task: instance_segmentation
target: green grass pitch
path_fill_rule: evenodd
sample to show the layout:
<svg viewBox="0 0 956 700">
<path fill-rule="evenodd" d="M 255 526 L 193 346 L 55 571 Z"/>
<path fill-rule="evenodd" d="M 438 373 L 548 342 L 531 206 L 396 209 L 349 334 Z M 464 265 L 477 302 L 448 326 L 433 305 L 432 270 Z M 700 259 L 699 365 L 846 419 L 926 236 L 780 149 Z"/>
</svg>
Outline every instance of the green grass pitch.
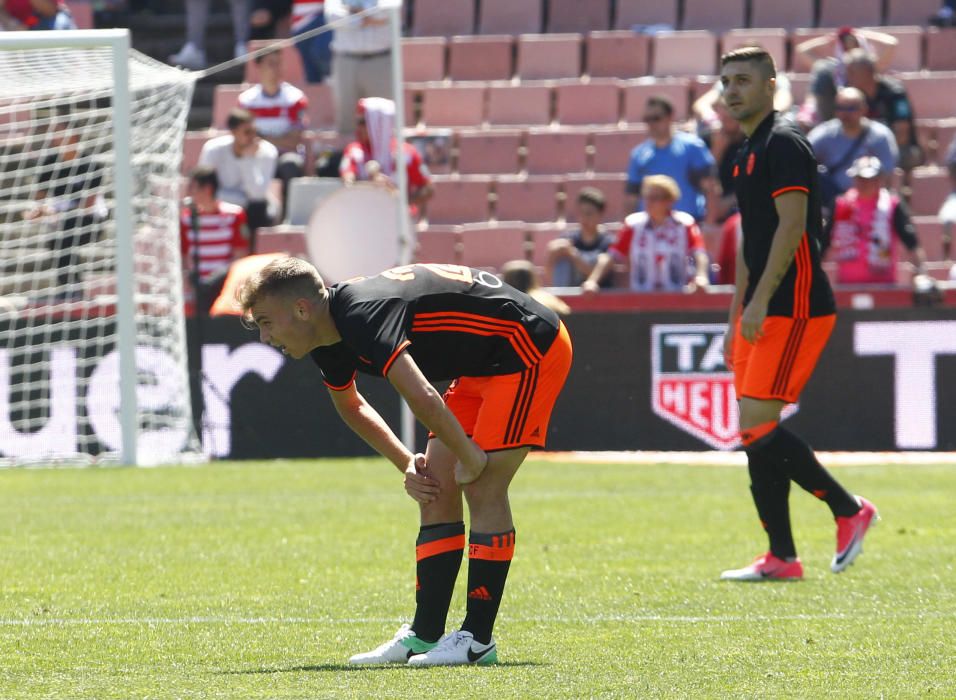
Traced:
<svg viewBox="0 0 956 700">
<path fill-rule="evenodd" d="M 883 520 L 867 539 L 865 553 L 845 574 L 828 573 L 835 531 L 826 507 L 797 489 L 791 499 L 796 536 L 807 577 L 800 583 L 737 584 L 718 581 L 719 570 L 745 564 L 765 547 L 748 495 L 746 469 L 732 467 L 646 466 L 529 461 L 518 474 L 512 497 L 518 532 L 516 556 L 496 633 L 501 663 L 494 668 L 348 668 L 347 657 L 383 642 L 412 613 L 417 509 L 402 489 L 400 475 L 381 460 L 215 463 L 200 468 L 0 470 L 0 698 L 439 698 L 956 697 L 956 467 L 874 465 L 837 468 L 838 478 L 879 505 Z M 464 566 L 448 624 L 456 627 L 464 613 Z"/>
</svg>

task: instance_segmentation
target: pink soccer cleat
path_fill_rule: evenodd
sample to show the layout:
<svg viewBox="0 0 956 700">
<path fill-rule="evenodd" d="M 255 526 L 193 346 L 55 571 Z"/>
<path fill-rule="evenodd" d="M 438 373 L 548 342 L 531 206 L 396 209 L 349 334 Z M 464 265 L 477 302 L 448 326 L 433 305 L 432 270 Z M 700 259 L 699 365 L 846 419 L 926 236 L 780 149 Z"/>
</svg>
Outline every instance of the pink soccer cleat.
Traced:
<svg viewBox="0 0 956 700">
<path fill-rule="evenodd" d="M 794 580 L 800 580 L 803 576 L 803 567 L 798 557 L 791 562 L 779 558 L 768 552 L 756 559 L 749 566 L 739 569 L 729 570 L 722 572 L 720 577 L 722 580 L 741 581 Z"/>
<path fill-rule="evenodd" d="M 837 526 L 837 541 L 836 552 L 831 563 L 831 572 L 840 573 L 848 567 L 862 551 L 863 540 L 870 527 L 874 525 L 879 519 L 878 511 L 872 503 L 861 497 L 856 496 L 861 508 L 855 515 L 835 518 Z"/>
</svg>

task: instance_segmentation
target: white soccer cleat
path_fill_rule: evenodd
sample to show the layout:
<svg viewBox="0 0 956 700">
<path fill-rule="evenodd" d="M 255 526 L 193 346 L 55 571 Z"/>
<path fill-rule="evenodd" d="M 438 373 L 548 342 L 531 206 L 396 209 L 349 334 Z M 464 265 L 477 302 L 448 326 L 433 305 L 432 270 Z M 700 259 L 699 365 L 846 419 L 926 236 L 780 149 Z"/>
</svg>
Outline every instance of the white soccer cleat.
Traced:
<svg viewBox="0 0 956 700">
<path fill-rule="evenodd" d="M 417 654 L 421 654 L 435 647 L 436 642 L 426 642 L 418 638 L 409 624 L 403 624 L 396 633 L 392 639 L 369 652 L 353 655 L 349 660 L 349 664 L 356 665 L 365 665 L 398 663 L 405 664 L 409 658 Z"/>
<path fill-rule="evenodd" d="M 472 633 L 460 630 L 451 632 L 440 639 L 435 647 L 429 651 L 412 656 L 408 659 L 408 666 L 429 666 L 462 665 L 474 664 L 479 665 L 488 665 L 498 663 L 495 640 L 493 639 L 487 644 L 482 644 L 475 641 Z"/>
</svg>

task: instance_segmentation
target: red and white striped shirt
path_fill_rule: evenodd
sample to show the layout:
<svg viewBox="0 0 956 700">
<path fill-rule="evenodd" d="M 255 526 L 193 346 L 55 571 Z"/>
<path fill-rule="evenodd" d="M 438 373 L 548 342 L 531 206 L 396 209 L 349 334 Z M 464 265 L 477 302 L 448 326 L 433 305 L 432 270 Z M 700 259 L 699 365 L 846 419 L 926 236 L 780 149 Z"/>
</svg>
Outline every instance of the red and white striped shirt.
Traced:
<svg viewBox="0 0 956 700">
<path fill-rule="evenodd" d="M 236 257 L 247 254 L 249 245 L 246 228 L 247 220 L 245 212 L 240 206 L 217 200 L 217 208 L 215 212 L 205 213 L 200 212 L 198 219 L 199 235 L 199 272 L 201 281 L 207 281 L 219 273 L 225 271 Z M 191 266 L 194 260 L 193 246 L 198 236 L 194 233 L 191 211 L 187 206 L 181 209 L 181 250 L 184 263 Z"/>
<path fill-rule="evenodd" d="M 256 85 L 242 92 L 237 100 L 240 107 L 249 111 L 254 117 L 255 128 L 262 135 L 268 137 L 280 137 L 293 130 L 305 129 L 308 104 L 308 100 L 303 91 L 287 82 L 282 82 L 277 93 L 271 95 L 264 92 L 262 85 Z"/>
<path fill-rule="evenodd" d="M 690 214 L 675 210 L 660 226 L 654 226 L 646 212 L 638 212 L 627 216 L 617 238 L 610 250 L 630 262 L 630 287 L 632 291 L 679 291 L 692 279 L 690 259 L 695 253 L 705 249 L 701 232 L 695 220 Z"/>
<path fill-rule="evenodd" d="M 293 0 L 291 12 L 291 30 L 295 32 L 299 31 L 307 25 L 316 15 L 324 10 L 324 0 Z"/>
</svg>

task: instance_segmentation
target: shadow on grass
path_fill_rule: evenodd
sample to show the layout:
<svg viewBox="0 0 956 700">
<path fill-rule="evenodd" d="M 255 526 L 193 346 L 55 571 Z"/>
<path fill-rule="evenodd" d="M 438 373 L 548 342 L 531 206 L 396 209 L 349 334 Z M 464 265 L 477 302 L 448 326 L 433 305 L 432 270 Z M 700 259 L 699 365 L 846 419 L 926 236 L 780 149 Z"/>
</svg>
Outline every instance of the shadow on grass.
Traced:
<svg viewBox="0 0 956 700">
<path fill-rule="evenodd" d="M 360 666 L 345 664 L 321 664 L 317 665 L 303 665 L 284 668 L 268 668 L 219 671 L 215 675 L 246 675 L 309 672 L 368 672 L 392 670 L 407 670 L 413 672 L 424 670 L 415 667 L 396 665 L 380 665 Z M 508 661 L 499 663 L 486 668 L 503 667 L 507 668 L 528 667 L 542 667 L 550 664 L 531 661 Z"/>
</svg>

